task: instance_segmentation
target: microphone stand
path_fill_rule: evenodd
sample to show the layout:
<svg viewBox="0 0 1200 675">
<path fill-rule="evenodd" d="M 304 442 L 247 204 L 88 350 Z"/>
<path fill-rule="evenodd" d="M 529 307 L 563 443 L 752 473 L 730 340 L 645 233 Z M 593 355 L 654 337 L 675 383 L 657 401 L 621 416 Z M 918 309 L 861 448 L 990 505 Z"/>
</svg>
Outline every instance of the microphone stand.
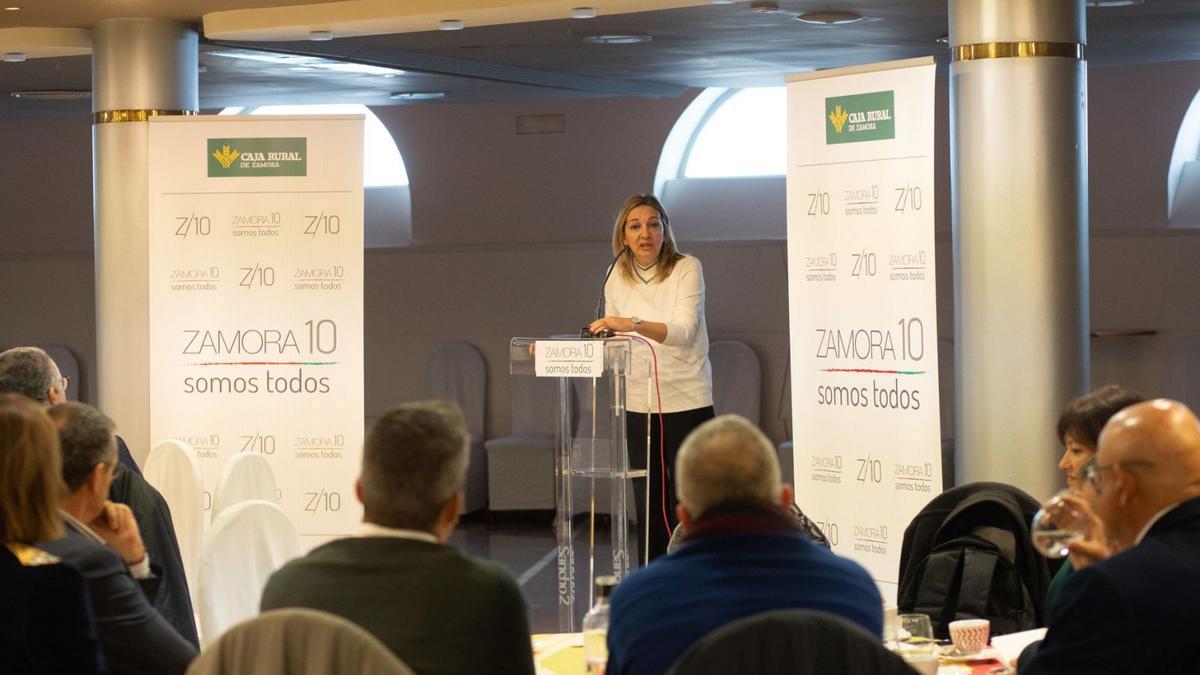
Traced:
<svg viewBox="0 0 1200 675">
<path fill-rule="evenodd" d="M 601 291 L 596 313 L 596 321 L 604 316 L 605 304 L 605 295 L 604 290 L 607 282 L 617 263 L 621 256 L 630 251 L 629 246 L 625 245 L 622 249 L 614 258 L 608 267 L 607 271 L 601 286 Z M 588 326 L 584 326 L 580 331 L 580 338 L 608 338 L 613 336 L 613 332 L 607 329 L 604 329 L 596 333 L 591 333 Z"/>
</svg>

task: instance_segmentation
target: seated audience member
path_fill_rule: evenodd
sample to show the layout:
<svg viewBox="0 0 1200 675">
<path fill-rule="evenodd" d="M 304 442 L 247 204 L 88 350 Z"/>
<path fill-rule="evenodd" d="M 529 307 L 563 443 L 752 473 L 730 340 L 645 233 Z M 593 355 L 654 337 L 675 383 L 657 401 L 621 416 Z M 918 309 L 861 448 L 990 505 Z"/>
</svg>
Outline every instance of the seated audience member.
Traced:
<svg viewBox="0 0 1200 675">
<path fill-rule="evenodd" d="M 1099 434 L 1109 419 L 1122 409 L 1145 400 L 1139 393 L 1120 385 L 1108 385 L 1070 401 L 1060 415 L 1057 425 L 1057 437 L 1064 448 L 1057 467 L 1063 472 L 1068 488 L 1075 493 L 1081 490 L 1083 466 L 1095 455 Z M 1045 608 L 1047 617 L 1053 614 L 1062 588 L 1074 569 L 1071 564 L 1063 563 L 1054 576 L 1047 591 Z"/>
<path fill-rule="evenodd" d="M 158 573 L 162 580 L 155 601 L 155 607 L 180 634 L 195 646 L 199 644 L 192 607 L 179 548 L 168 506 L 158 491 L 143 479 L 123 440 L 116 435 L 117 451 L 122 469 L 113 482 L 108 497 L 111 501 L 127 505 L 132 510 L 147 550 L 160 569 Z M 66 401 L 67 380 L 63 378 L 56 363 L 41 349 L 34 347 L 16 347 L 0 353 L 0 392 L 18 393 L 46 406 Z"/>
<path fill-rule="evenodd" d="M 197 651 L 153 608 L 151 601 L 160 581 L 152 573 L 136 522 L 127 506 L 106 500 L 117 462 L 112 421 L 92 407 L 77 403 L 60 403 L 48 409 L 57 426 L 62 453 L 62 476 L 68 491 L 59 510 L 65 522 L 65 536 L 38 545 L 84 575 L 90 593 L 95 624 L 106 661 L 112 674 L 176 675 L 184 673 Z"/>
<path fill-rule="evenodd" d="M 61 461 L 58 438 L 52 422 L 35 402 L 15 394 L 0 394 L 0 575 L 0 674 L 17 675 L 44 673 L 96 674 L 105 672 L 85 584 L 79 573 L 56 557 L 33 546 L 33 542 L 62 535 L 62 524 L 57 509 L 65 490 L 61 476 Z"/>
<path fill-rule="evenodd" d="M 446 543 L 459 519 L 467 461 L 467 435 L 461 414 L 453 404 L 437 402 L 403 404 L 386 413 L 368 433 L 364 446 L 362 471 L 355 490 L 364 507 L 364 520 L 356 536 L 333 541 L 286 565 L 270 577 L 261 600 L 262 611 L 299 606 L 340 615 L 373 633 L 413 670 L 422 675 L 490 673 L 497 674 L 532 674 L 534 670 L 525 603 L 514 580 L 499 564 L 471 559 Z"/>
<path fill-rule="evenodd" d="M 1086 541 L 1071 545 L 1073 561 L 1082 566 L 1065 582 L 1045 640 L 1022 655 L 1020 675 L 1067 674 L 1200 673 L 1200 644 L 1189 638 L 1200 623 L 1200 422 L 1185 405 L 1162 399 L 1133 405 L 1116 414 L 1103 429 L 1094 461 L 1084 472 L 1089 484 L 1088 501 L 1105 526 L 1109 545 Z"/>
<path fill-rule="evenodd" d="M 794 501 L 791 486 L 781 483 L 776 451 L 767 437 L 744 418 L 729 414 L 702 424 L 685 439 L 676 461 L 677 516 L 688 534 L 678 550 L 631 574 L 616 587 L 612 599 L 608 635 L 609 675 L 662 674 L 695 642 L 720 626 L 740 618 L 777 609 L 795 608 L 825 611 L 850 620 L 876 636 L 882 633 L 882 600 L 875 584 L 863 568 L 817 545 L 798 526 L 786 508 Z"/>
</svg>

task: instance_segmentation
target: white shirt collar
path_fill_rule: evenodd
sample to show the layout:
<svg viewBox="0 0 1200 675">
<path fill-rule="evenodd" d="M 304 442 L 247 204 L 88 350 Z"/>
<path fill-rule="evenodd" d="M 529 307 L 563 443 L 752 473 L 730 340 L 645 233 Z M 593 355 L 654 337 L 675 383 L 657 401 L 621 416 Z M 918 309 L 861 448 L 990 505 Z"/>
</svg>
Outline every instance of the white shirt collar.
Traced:
<svg viewBox="0 0 1200 675">
<path fill-rule="evenodd" d="M 1165 508 L 1156 513 L 1144 526 L 1134 541 L 1134 546 L 1139 545 L 1151 529 L 1160 519 L 1179 505 L 1179 503 L 1175 503 Z"/>
<path fill-rule="evenodd" d="M 367 522 L 361 522 L 357 532 L 357 537 L 389 537 L 416 540 L 431 543 L 439 543 L 437 539 L 432 533 L 416 530 L 391 528 Z"/>
</svg>

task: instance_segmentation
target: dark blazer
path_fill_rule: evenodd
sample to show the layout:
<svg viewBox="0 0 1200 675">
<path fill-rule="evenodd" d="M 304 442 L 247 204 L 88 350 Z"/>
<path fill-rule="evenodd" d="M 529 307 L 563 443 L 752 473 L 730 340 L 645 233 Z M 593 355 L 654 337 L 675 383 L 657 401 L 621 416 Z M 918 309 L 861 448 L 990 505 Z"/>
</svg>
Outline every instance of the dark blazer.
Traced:
<svg viewBox="0 0 1200 675">
<path fill-rule="evenodd" d="M 95 630 L 87 590 L 78 571 L 35 549 L 14 544 L 22 554 L 21 559 L 6 546 L 0 544 L 0 673 L 15 675 L 51 673 L 69 673 L 73 675 L 97 675 L 106 672 Z"/>
<path fill-rule="evenodd" d="M 57 540 L 39 543 L 38 547 L 60 558 L 83 575 L 90 591 L 96 628 L 104 654 L 113 675 L 178 675 L 183 673 L 197 652 L 196 648 L 181 637 L 154 608 L 148 600 L 157 591 L 158 579 L 151 579 L 141 583 L 133 578 L 119 554 L 65 523 L 66 534 Z"/>
<path fill-rule="evenodd" d="M 1200 642 L 1193 638 L 1200 622 L 1200 497 L 1181 503 L 1155 523 L 1139 545 L 1094 565 L 1078 570 L 1068 578 L 1050 621 L 1048 633 L 1036 650 L 1022 657 L 1020 675 L 1086 673 L 1090 675 L 1145 673 L 1200 674 Z"/>
<path fill-rule="evenodd" d="M 198 648 L 199 643 L 188 585 L 170 511 L 162 495 L 137 472 L 125 468 L 113 481 L 109 491 L 109 499 L 129 506 L 135 517 L 146 550 L 152 562 L 160 568 L 161 584 L 152 604 L 180 635 Z M 119 448 L 125 447 L 124 441 L 118 435 L 117 442 Z"/>
<path fill-rule="evenodd" d="M 303 607 L 336 614 L 361 626 L 387 645 L 405 664 L 421 675 L 439 675 L 487 673 L 494 675 L 532 675 L 534 671 L 526 606 L 515 581 L 499 564 L 468 558 L 452 546 L 392 537 L 365 537 L 334 540 L 291 562 L 273 574 L 264 589 L 261 605 L 263 611 L 288 607 Z"/>
</svg>

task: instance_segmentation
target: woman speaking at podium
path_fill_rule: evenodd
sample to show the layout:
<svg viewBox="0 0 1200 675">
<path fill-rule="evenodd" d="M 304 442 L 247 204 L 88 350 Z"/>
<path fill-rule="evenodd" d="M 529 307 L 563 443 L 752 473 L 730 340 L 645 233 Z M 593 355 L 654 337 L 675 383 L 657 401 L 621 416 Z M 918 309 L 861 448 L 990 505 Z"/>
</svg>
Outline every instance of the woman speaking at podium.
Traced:
<svg viewBox="0 0 1200 675">
<path fill-rule="evenodd" d="M 649 434 L 649 524 L 646 517 L 645 484 L 635 479 L 634 490 L 639 527 L 638 548 L 641 559 L 646 560 L 647 524 L 649 528 L 649 560 L 664 554 L 676 520 L 673 472 L 676 453 L 686 436 L 700 424 L 714 417 L 708 337 L 704 311 L 704 280 L 699 260 L 678 251 L 665 209 L 653 195 L 635 195 L 626 200 L 614 223 L 613 250 L 616 265 L 604 288 L 606 315 L 590 324 L 592 334 L 610 331 L 640 336 L 646 344 L 635 338 L 627 384 L 627 434 L 630 470 L 646 468 L 647 438 Z"/>
</svg>

